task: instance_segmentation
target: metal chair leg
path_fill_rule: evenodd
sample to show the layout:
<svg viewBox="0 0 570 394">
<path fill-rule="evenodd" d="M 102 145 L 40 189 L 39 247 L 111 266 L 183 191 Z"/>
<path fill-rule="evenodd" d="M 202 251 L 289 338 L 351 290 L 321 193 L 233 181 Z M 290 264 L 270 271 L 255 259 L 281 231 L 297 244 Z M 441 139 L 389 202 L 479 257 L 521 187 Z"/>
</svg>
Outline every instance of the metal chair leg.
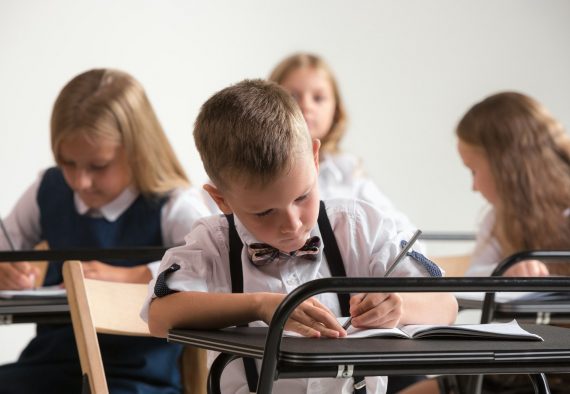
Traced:
<svg viewBox="0 0 570 394">
<path fill-rule="evenodd" d="M 536 394 L 550 394 L 550 391 L 546 377 L 544 373 L 539 373 L 541 374 L 530 374 L 528 375 L 531 380 L 533 386 Z"/>
<path fill-rule="evenodd" d="M 221 388 L 220 384 L 223 371 L 228 364 L 235 359 L 239 358 L 239 356 L 221 353 L 216 357 L 211 367 L 208 375 L 207 390 L 208 394 L 221 394 Z"/>
</svg>

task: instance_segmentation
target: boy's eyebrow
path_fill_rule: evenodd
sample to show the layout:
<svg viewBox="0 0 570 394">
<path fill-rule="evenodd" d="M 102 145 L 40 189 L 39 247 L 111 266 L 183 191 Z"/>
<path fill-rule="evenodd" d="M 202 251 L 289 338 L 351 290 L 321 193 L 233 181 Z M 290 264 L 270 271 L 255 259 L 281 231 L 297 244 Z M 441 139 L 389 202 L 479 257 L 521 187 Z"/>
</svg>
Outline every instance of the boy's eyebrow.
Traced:
<svg viewBox="0 0 570 394">
<path fill-rule="evenodd" d="M 261 211 L 253 210 L 250 212 L 257 215 L 267 213 L 276 208 L 270 207 L 272 208 L 267 208 Z M 297 197 L 296 197 L 294 201 L 296 201 L 301 198 L 306 196 L 310 193 L 311 189 L 310 187 L 310 189 L 306 191 Z"/>
</svg>

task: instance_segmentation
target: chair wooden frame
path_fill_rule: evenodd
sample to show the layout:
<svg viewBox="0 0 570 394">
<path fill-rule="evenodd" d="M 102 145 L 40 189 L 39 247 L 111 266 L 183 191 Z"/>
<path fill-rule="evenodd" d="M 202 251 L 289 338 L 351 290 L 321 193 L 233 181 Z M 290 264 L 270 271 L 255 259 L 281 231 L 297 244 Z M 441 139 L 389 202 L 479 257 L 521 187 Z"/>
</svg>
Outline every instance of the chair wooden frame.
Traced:
<svg viewBox="0 0 570 394">
<path fill-rule="evenodd" d="M 98 340 L 97 333 L 132 336 L 150 336 L 148 325 L 139 317 L 139 311 L 147 295 L 147 284 L 124 283 L 103 281 L 84 278 L 82 266 L 79 261 L 65 261 L 63 268 L 63 275 L 66 288 L 72 323 L 83 375 L 83 393 L 109 394 Z M 206 351 L 195 348 L 188 348 L 183 355 L 183 360 L 190 361 L 191 365 L 185 365 L 181 369 L 185 374 L 182 379 L 184 383 L 184 392 L 195 394 L 206 392 L 207 369 L 206 364 Z"/>
</svg>

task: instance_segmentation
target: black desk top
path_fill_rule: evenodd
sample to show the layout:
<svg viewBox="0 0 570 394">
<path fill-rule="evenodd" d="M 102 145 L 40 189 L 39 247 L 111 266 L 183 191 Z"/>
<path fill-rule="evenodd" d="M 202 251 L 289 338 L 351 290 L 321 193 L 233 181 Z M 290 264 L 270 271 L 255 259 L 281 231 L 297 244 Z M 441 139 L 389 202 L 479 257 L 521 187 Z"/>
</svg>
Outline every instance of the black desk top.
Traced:
<svg viewBox="0 0 570 394">
<path fill-rule="evenodd" d="M 546 324 L 553 324 L 566 325 L 570 324 L 570 296 L 566 299 L 558 299 L 554 300 L 542 299 L 518 299 L 507 301 L 495 301 L 493 308 L 493 320 L 498 321 L 509 321 L 516 318 L 519 323 Z M 457 293 L 458 304 L 460 309 L 483 309 L 483 300 L 469 299 L 461 298 L 461 293 Z"/>
<path fill-rule="evenodd" d="M 66 297 L 51 297 L 49 298 L 41 297 L 35 298 L 27 298 L 21 299 L 17 298 L 5 299 L 0 298 L 0 324 L 29 323 L 52 323 L 57 324 L 70 322 L 69 307 Z"/>
<path fill-rule="evenodd" d="M 544 342 L 512 340 L 486 340 L 449 338 L 443 339 L 408 339 L 382 338 L 320 339 L 284 337 L 281 344 L 280 362 L 288 368 L 301 368 L 305 366 L 312 366 L 314 376 L 331 376 L 340 364 L 351 364 L 364 375 L 416 373 L 438 373 L 535 372 L 539 370 L 545 372 L 559 372 L 570 371 L 570 329 L 549 326 L 533 325 L 522 325 L 526 330 L 536 333 L 545 338 Z M 228 328 L 223 330 L 205 331 L 176 329 L 171 331 L 168 337 L 169 342 L 180 343 L 237 355 L 262 359 L 267 330 L 266 328 Z M 323 367 L 320 371 L 314 367 Z"/>
</svg>

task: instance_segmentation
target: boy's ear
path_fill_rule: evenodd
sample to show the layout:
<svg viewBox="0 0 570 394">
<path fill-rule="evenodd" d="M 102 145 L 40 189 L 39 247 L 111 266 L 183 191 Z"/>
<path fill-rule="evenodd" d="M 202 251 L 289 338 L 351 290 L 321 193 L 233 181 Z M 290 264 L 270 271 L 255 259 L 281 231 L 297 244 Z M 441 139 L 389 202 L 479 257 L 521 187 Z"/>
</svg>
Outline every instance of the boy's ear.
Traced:
<svg viewBox="0 0 570 394">
<path fill-rule="evenodd" d="M 319 150 L 321 145 L 321 141 L 320 140 L 315 138 L 316 139 L 312 139 L 312 147 L 315 165 L 318 172 L 319 169 Z"/>
<path fill-rule="evenodd" d="M 213 185 L 209 184 L 204 184 L 203 188 L 211 197 L 215 202 L 220 210 L 225 214 L 232 214 L 233 212 L 227 203 L 225 199 L 221 193 L 218 188 Z"/>
</svg>

